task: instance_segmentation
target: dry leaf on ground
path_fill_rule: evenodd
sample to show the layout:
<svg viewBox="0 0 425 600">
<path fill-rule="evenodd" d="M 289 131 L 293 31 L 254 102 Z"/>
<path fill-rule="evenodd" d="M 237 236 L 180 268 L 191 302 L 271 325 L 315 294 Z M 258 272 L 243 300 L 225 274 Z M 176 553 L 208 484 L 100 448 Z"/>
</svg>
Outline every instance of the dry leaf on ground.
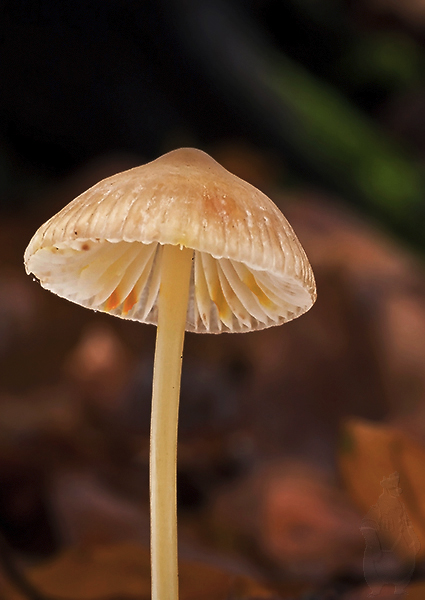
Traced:
<svg viewBox="0 0 425 600">
<path fill-rule="evenodd" d="M 106 546 L 75 547 L 64 552 L 51 562 L 28 570 L 27 577 L 45 597 L 68 598 L 74 600 L 87 600 L 121 598 L 143 600 L 150 600 L 150 564 L 149 549 L 137 544 L 124 543 Z M 206 564 L 182 560 L 180 564 L 180 600 L 258 600 L 262 599 L 277 600 L 275 593 L 253 579 Z M 18 593 L 4 581 L 1 600 L 23 600 Z"/>
<path fill-rule="evenodd" d="M 354 419 L 347 422 L 344 427 L 339 457 L 341 473 L 346 486 L 356 504 L 366 513 L 363 520 L 364 526 L 372 535 L 374 528 L 384 549 L 393 552 L 402 559 L 411 558 L 423 559 L 425 555 L 425 448 L 394 427 Z"/>
</svg>

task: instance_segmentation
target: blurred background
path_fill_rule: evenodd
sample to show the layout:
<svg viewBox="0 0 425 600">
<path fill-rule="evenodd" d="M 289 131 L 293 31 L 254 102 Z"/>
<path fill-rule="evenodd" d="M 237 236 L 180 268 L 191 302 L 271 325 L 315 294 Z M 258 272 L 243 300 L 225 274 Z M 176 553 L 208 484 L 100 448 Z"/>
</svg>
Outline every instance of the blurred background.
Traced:
<svg viewBox="0 0 425 600">
<path fill-rule="evenodd" d="M 3 0 L 0 5 L 0 580 L 0 600 L 18 600 L 37 593 L 26 582 L 26 571 L 45 593 L 77 598 L 122 597 L 148 597 L 149 573 L 128 571 L 140 553 L 148 549 L 148 455 L 151 381 L 155 328 L 92 313 L 47 293 L 23 271 L 23 252 L 35 230 L 69 201 L 102 178 L 154 159 L 177 146 L 195 146 L 208 152 L 226 168 L 265 191 L 288 217 L 309 257 L 317 279 L 318 301 L 309 314 L 287 325 L 248 335 L 187 335 L 183 362 L 178 475 L 183 598 L 330 598 L 366 598 L 370 581 L 378 586 L 413 562 L 411 593 L 423 598 L 425 543 L 425 199 L 425 2 L 419 0 L 80 0 Z M 362 519 L 383 492 L 383 481 L 397 471 L 408 521 L 394 517 L 393 545 L 372 580 L 366 578 Z M 87 573 L 77 574 L 75 548 L 90 548 Z M 210 590 L 185 575 L 186 561 L 196 561 L 202 582 L 211 581 Z M 420 539 L 420 546 L 394 547 L 407 527 Z M 106 590 L 89 578 L 96 570 L 115 578 Z M 112 567 L 98 549 L 112 548 Z M 56 562 L 65 550 L 68 562 Z"/>
</svg>

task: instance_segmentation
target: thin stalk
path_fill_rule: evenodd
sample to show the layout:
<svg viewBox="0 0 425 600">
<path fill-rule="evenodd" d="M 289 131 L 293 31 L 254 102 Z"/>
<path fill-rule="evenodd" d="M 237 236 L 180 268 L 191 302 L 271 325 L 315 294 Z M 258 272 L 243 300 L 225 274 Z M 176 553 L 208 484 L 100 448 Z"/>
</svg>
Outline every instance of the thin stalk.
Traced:
<svg viewBox="0 0 425 600">
<path fill-rule="evenodd" d="M 158 322 L 154 366 L 151 423 L 150 454 L 150 488 L 152 600 L 178 600 L 177 525 L 176 488 L 177 440 L 178 415 L 182 358 L 193 250 L 177 246 L 165 245 L 163 249 L 158 307 Z"/>
</svg>

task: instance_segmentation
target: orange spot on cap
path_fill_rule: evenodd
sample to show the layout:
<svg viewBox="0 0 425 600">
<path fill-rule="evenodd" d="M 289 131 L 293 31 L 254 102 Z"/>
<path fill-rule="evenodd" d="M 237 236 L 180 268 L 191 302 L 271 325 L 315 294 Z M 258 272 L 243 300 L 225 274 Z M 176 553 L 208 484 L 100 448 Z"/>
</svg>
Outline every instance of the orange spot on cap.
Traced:
<svg viewBox="0 0 425 600">
<path fill-rule="evenodd" d="M 121 301 L 120 297 L 117 291 L 118 290 L 114 290 L 106 302 L 105 306 L 105 310 L 108 311 L 114 310 L 120 303 Z"/>
<path fill-rule="evenodd" d="M 123 310 L 123 314 L 127 314 L 133 307 L 137 302 L 138 298 L 136 293 L 133 289 L 127 297 L 124 302 Z"/>
</svg>

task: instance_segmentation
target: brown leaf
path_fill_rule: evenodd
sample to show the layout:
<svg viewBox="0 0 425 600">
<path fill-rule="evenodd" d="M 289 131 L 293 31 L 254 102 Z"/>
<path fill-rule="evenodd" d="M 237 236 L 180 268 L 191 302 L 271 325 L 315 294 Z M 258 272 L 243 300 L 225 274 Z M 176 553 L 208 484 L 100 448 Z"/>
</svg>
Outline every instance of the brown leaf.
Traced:
<svg viewBox="0 0 425 600">
<path fill-rule="evenodd" d="M 111 545 L 73 548 L 66 551 L 50 562 L 38 567 L 29 569 L 27 573 L 28 578 L 43 596 L 76 600 L 88 600 L 121 598 L 143 600 L 150 600 L 150 564 L 149 549 L 137 544 L 123 543 Z M 276 599 L 276 595 L 254 579 L 213 566 L 193 561 L 181 560 L 179 566 L 180 600 L 239 600 Z M 4 582 L 4 599 L 0 596 L 1 600 L 21 600 L 21 596 Z"/>
<path fill-rule="evenodd" d="M 341 473 L 346 486 L 356 504 L 364 511 L 368 511 L 365 518 L 373 529 L 376 525 L 377 534 L 383 536 L 381 542 L 385 548 L 393 550 L 396 555 L 403 559 L 425 556 L 425 472 L 423 466 L 425 462 L 425 448 L 411 439 L 403 432 L 393 427 L 354 419 L 347 422 L 344 427 L 339 457 Z"/>
</svg>

